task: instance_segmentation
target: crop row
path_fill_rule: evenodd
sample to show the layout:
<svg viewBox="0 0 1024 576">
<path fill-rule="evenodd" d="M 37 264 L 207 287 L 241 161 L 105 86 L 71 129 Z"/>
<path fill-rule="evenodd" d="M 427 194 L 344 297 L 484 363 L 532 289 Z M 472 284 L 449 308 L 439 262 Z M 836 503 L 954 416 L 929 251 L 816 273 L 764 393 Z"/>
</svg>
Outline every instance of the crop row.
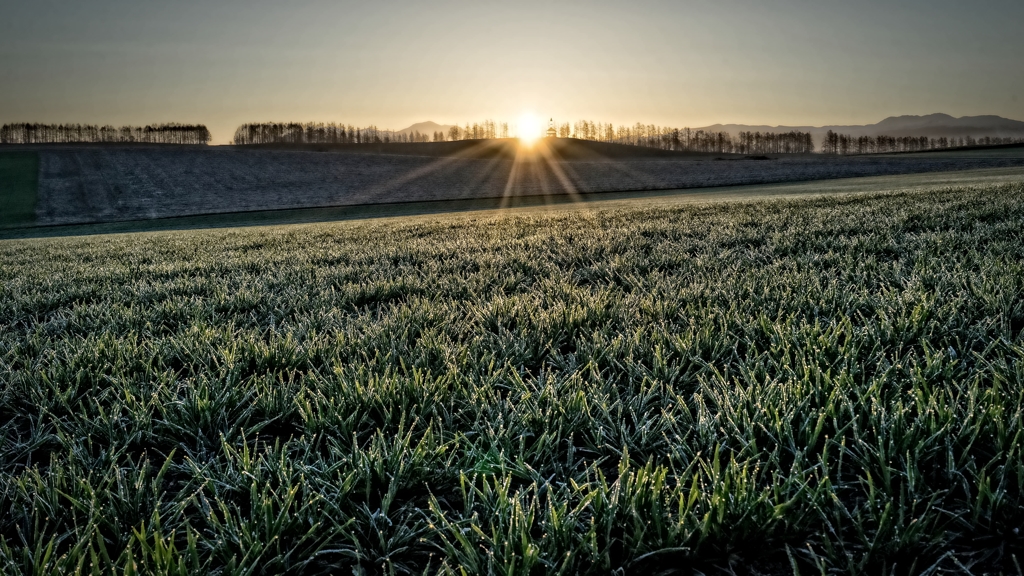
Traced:
<svg viewBox="0 0 1024 576">
<path fill-rule="evenodd" d="M 930 574 L 959 570 L 1014 573 L 1022 560 L 1024 386 L 1024 187 L 1016 185 L 844 198 L 483 216 L 0 242 L 0 519 L 0 572 L 295 573 L 599 574 L 664 570 Z"/>
</svg>

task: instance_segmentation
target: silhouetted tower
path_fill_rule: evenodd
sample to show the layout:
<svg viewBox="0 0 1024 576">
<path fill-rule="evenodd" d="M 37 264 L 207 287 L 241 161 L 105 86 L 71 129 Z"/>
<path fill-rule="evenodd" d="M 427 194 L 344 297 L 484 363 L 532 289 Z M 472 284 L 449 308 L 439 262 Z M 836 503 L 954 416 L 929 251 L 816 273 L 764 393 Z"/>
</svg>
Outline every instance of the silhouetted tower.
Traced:
<svg viewBox="0 0 1024 576">
<path fill-rule="evenodd" d="M 553 138 L 557 137 L 557 130 L 555 126 L 552 117 L 549 121 L 549 125 L 546 131 L 546 137 Z"/>
</svg>

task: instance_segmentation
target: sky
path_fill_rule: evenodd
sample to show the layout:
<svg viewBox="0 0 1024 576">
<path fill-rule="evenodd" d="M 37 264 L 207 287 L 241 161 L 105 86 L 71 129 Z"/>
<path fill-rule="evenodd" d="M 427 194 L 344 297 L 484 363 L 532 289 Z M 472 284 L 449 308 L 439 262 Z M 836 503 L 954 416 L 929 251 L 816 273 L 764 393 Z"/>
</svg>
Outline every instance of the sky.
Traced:
<svg viewBox="0 0 1024 576">
<path fill-rule="evenodd" d="M 216 143 L 227 143 L 240 123 L 267 121 L 331 121 L 398 129 L 420 121 L 463 124 L 482 120 L 513 121 L 525 112 L 558 119 L 698 127 L 718 123 L 786 125 L 867 124 L 895 115 L 942 112 L 956 116 L 993 114 L 1024 121 L 1024 3 L 1020 0 L 790 0 L 472 1 L 380 0 L 364 2 L 305 0 L 0 0 L 0 122 L 139 124 L 175 121 L 208 125 Z"/>
</svg>

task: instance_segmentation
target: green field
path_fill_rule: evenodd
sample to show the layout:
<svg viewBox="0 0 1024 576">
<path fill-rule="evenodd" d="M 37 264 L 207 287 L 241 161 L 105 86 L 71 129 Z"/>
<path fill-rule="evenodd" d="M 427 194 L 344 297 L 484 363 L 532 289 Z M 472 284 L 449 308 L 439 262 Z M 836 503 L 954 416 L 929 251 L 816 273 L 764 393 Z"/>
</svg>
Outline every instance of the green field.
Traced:
<svg viewBox="0 0 1024 576">
<path fill-rule="evenodd" d="M 288 226 L 2 241 L 0 249 L 0 573 L 435 574 L 860 574 L 1019 573 L 1024 559 L 1024 255 L 1024 182 L 845 196 L 713 203 L 592 204 L 566 210 L 474 214 Z"/>
<path fill-rule="evenodd" d="M 35 208 L 39 165 L 38 154 L 34 152 L 0 152 L 0 228 L 32 225 L 35 221 Z"/>
</svg>

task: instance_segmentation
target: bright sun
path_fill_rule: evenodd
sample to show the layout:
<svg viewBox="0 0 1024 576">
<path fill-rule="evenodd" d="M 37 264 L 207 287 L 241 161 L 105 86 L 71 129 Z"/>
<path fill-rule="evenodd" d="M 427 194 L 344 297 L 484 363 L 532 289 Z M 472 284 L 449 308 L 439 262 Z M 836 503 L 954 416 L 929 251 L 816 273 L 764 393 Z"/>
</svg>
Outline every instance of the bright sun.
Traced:
<svg viewBox="0 0 1024 576">
<path fill-rule="evenodd" d="M 542 123 L 540 119 L 531 113 L 524 113 L 519 117 L 517 130 L 519 140 L 525 144 L 531 144 L 542 136 Z"/>
</svg>

